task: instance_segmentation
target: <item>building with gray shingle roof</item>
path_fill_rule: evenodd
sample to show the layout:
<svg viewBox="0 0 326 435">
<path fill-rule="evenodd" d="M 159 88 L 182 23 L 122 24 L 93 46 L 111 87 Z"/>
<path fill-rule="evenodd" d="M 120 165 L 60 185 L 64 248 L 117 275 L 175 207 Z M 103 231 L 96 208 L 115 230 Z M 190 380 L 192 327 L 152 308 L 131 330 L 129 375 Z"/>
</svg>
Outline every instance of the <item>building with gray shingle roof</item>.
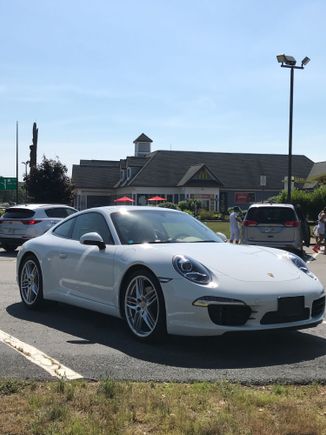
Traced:
<svg viewBox="0 0 326 435">
<path fill-rule="evenodd" d="M 326 181 L 326 161 L 321 161 L 323 162 L 319 162 L 315 163 L 307 177 L 307 179 L 305 183 L 304 184 L 304 189 L 308 190 L 312 190 L 317 187 L 320 183 L 320 179 L 322 178 Z"/>
<path fill-rule="evenodd" d="M 133 198 L 136 204 L 146 204 L 148 196 L 159 195 L 165 197 L 168 201 L 175 202 L 185 199 L 193 198 L 200 200 L 203 206 L 212 210 L 223 210 L 236 204 L 245 209 L 252 202 L 259 202 L 267 199 L 283 190 L 288 168 L 288 155 L 267 154 L 179 151 L 172 151 L 162 150 L 151 152 L 151 146 L 152 140 L 142 133 L 135 141 L 135 155 L 119 161 L 81 160 L 79 165 L 73 165 L 72 180 L 76 187 L 76 208 L 84 208 L 96 205 L 103 205 L 112 204 L 117 197 L 127 195 Z M 292 173 L 295 179 L 306 179 L 315 164 L 304 155 L 292 155 Z"/>
</svg>

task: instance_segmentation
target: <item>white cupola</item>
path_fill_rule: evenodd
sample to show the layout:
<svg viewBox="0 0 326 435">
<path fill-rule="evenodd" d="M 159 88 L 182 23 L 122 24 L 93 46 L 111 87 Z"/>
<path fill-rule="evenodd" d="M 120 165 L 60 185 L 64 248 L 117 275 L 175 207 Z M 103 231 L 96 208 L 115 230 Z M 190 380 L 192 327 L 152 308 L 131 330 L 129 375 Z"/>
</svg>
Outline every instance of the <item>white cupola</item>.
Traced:
<svg viewBox="0 0 326 435">
<path fill-rule="evenodd" d="M 138 137 L 138 138 L 134 140 L 135 148 L 135 157 L 143 157 L 150 153 L 151 153 L 151 144 L 153 141 L 147 136 L 143 133 Z"/>
</svg>

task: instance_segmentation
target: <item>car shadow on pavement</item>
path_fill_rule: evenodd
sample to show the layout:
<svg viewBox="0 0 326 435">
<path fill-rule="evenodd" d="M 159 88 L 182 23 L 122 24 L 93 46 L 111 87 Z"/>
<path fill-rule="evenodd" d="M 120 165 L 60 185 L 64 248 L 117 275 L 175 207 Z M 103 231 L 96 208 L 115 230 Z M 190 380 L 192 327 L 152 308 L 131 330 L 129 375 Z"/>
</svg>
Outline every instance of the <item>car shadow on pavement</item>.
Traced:
<svg viewBox="0 0 326 435">
<path fill-rule="evenodd" d="M 3 258 L 16 258 L 18 253 L 18 251 L 11 252 L 7 252 L 3 250 L 0 250 L 0 257 Z"/>
<path fill-rule="evenodd" d="M 258 332 L 235 334 L 228 334 L 218 337 L 188 337 L 168 336 L 163 342 L 154 344 L 144 344 L 131 337 L 122 320 L 102 314 L 56 302 L 48 302 L 41 311 L 30 311 L 21 303 L 16 303 L 7 307 L 7 312 L 15 318 L 34 323 L 58 330 L 78 338 L 73 338 L 66 342 L 74 346 L 83 346 L 96 343 L 118 350 L 131 357 L 148 362 L 181 368 L 204 369 L 233 369 L 263 367 L 285 364 L 290 364 L 313 360 L 326 354 L 326 333 L 324 338 L 314 335 L 313 329 L 303 332 L 286 330 L 275 332 Z M 324 329 L 325 325 L 321 324 L 318 328 Z"/>
<path fill-rule="evenodd" d="M 314 261 L 316 261 L 316 259 L 312 254 L 305 252 L 303 256 L 302 257 L 303 260 L 307 263 Z"/>
</svg>

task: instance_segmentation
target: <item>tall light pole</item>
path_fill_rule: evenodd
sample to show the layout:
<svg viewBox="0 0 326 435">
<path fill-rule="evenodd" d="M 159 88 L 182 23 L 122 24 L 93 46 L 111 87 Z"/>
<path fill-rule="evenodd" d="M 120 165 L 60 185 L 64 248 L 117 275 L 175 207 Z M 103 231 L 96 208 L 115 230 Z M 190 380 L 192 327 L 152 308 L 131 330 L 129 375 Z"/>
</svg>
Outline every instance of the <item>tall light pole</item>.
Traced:
<svg viewBox="0 0 326 435">
<path fill-rule="evenodd" d="M 16 121 L 16 204 L 18 204 L 19 183 L 18 180 L 18 121 Z"/>
<path fill-rule="evenodd" d="M 305 65 L 309 63 L 310 59 L 306 56 L 301 62 L 301 66 L 296 66 L 296 61 L 294 57 L 283 54 L 277 56 L 277 62 L 281 63 L 281 67 L 290 68 L 290 91 L 289 114 L 289 137 L 288 160 L 288 185 L 287 200 L 290 204 L 291 200 L 291 196 L 292 174 L 292 141 L 293 119 L 293 98 L 294 76 L 294 69 L 299 69 L 303 70 Z"/>
</svg>

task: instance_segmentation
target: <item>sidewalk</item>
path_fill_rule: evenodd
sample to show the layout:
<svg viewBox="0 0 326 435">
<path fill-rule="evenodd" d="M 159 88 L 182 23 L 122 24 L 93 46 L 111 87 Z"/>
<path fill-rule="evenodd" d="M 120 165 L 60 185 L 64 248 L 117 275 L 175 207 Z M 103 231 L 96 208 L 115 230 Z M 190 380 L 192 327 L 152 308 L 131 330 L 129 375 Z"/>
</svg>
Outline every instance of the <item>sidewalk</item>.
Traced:
<svg viewBox="0 0 326 435">
<path fill-rule="evenodd" d="M 312 244 L 308 247 L 305 247 L 304 249 L 306 253 L 310 253 L 312 255 L 318 254 L 319 255 L 326 256 L 326 248 L 325 246 L 321 246 L 317 252 L 313 250 L 315 249 L 313 249 L 316 245 L 314 244 L 316 243 Z"/>
<path fill-rule="evenodd" d="M 308 263 L 309 267 L 313 273 L 317 276 L 322 283 L 325 288 L 326 288 L 326 255 L 324 255 L 324 247 L 319 253 L 315 253 L 312 249 L 315 245 L 316 244 L 312 244 L 308 247 L 304 248 L 306 254 L 304 260 Z"/>
<path fill-rule="evenodd" d="M 310 246 L 308 247 L 304 247 L 304 250 L 308 256 L 309 255 L 316 256 L 316 255 L 320 256 L 324 256 L 325 252 L 326 254 L 325 248 L 326 250 L 326 246 L 324 243 L 323 247 L 322 245 L 318 252 L 316 252 L 312 249 L 316 246 L 316 242 L 314 237 L 311 237 L 310 242 Z M 325 256 L 326 258 L 326 255 Z"/>
</svg>

